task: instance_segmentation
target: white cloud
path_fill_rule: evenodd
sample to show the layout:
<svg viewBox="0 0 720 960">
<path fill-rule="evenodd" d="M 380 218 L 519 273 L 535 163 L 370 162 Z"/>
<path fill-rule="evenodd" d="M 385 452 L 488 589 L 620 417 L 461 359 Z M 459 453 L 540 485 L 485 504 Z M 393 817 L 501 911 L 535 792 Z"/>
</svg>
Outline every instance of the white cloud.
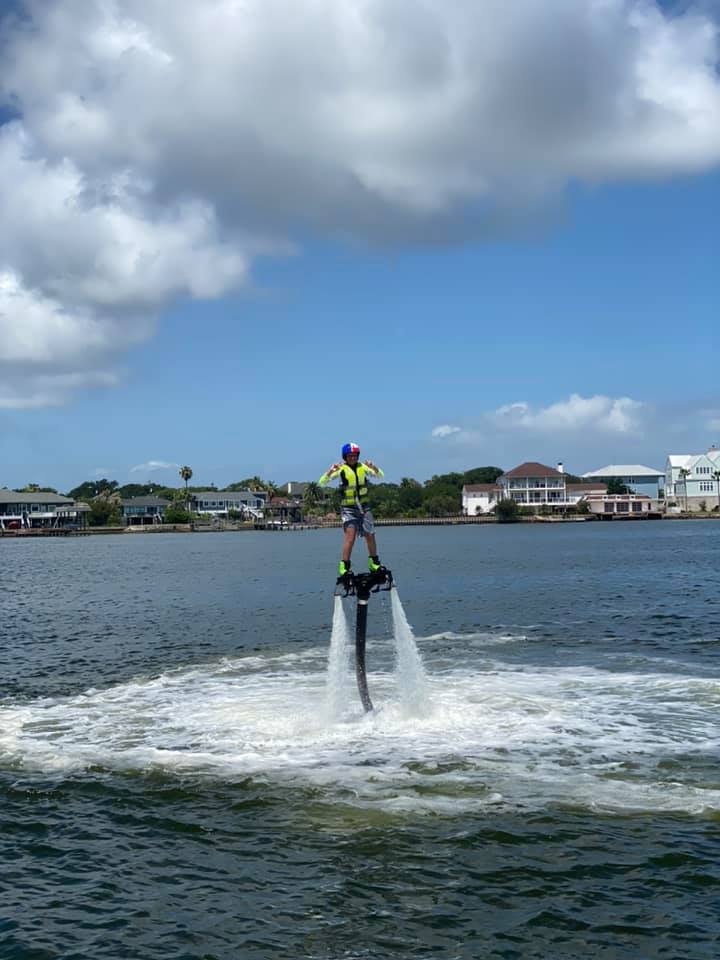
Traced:
<svg viewBox="0 0 720 960">
<path fill-rule="evenodd" d="M 510 432 L 541 433 L 550 435 L 558 433 L 608 434 L 631 435 L 638 432 L 648 411 L 647 405 L 627 397 L 613 398 L 601 395 L 586 397 L 573 393 L 568 399 L 535 409 L 525 402 L 520 401 L 501 406 L 494 411 L 478 414 L 480 426 L 462 427 L 446 425 L 435 427 L 432 432 L 433 437 L 445 439 L 452 436 L 453 440 L 459 443 L 473 443 Z"/>
<path fill-rule="evenodd" d="M 6 19 L 0 33 L 0 98 L 11 100 L 21 119 L 0 129 L 0 270 L 10 281 L 0 306 L 0 373 L 18 404 L 32 376 L 58 377 L 48 401 L 60 402 L 73 387 L 61 377 L 111 370 L 128 347 L 153 335 L 155 313 L 177 297 L 216 297 L 244 284 L 255 257 L 292 250 L 288 239 L 304 229 L 395 243 L 484 238 L 535 214 L 569 182 L 664 176 L 706 169 L 720 161 L 720 91 L 716 25 L 699 11 L 667 18 L 652 0 L 554 0 L 552 12 L 539 0 L 313 0 L 122 0 L 48 0 L 27 5 L 28 20 Z M 30 386 L 27 404 L 39 403 L 43 392 Z"/>
<path fill-rule="evenodd" d="M 440 425 L 432 429 L 432 437 L 437 438 L 444 438 L 461 432 L 461 427 L 446 424 L 444 425 Z"/>
<path fill-rule="evenodd" d="M 145 463 L 134 466 L 130 469 L 129 473 L 148 473 L 171 469 L 178 468 L 180 464 L 158 460 L 150 460 Z"/>
<path fill-rule="evenodd" d="M 520 402 L 500 407 L 490 417 L 499 428 L 520 428 L 533 431 L 551 432 L 585 430 L 613 433 L 632 433 L 639 429 L 642 416 L 646 408 L 645 404 L 627 397 L 613 398 L 601 395 L 584 398 L 578 394 L 573 394 L 566 400 L 557 402 L 544 408 L 532 409 L 528 404 Z"/>
</svg>

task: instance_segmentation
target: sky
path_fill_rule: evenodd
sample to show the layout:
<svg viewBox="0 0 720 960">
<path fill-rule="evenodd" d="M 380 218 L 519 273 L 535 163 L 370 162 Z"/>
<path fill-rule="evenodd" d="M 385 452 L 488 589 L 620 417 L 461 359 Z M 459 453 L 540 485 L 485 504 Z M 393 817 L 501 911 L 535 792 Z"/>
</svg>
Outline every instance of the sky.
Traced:
<svg viewBox="0 0 720 960">
<path fill-rule="evenodd" d="M 720 261 L 717 232 L 720 209 L 720 3 L 640 0 L 215 0 L 16 0 L 0 10 L 0 264 L 0 487 L 36 483 L 66 491 L 88 479 L 180 485 L 179 465 L 191 465 L 194 484 L 222 486 L 255 474 L 277 483 L 317 478 L 351 440 L 395 482 L 492 464 L 507 469 L 532 459 L 579 474 L 613 463 L 640 463 L 663 470 L 667 454 L 701 452 L 720 441 Z"/>
</svg>

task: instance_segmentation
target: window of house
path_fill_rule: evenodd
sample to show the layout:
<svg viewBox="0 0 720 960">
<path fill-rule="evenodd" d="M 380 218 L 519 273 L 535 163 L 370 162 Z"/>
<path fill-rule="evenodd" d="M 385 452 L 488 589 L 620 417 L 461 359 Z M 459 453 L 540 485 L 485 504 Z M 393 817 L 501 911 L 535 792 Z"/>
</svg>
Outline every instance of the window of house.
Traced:
<svg viewBox="0 0 720 960">
<path fill-rule="evenodd" d="M 713 492 L 713 483 L 708 481 L 700 481 L 700 492 Z"/>
<path fill-rule="evenodd" d="M 642 503 L 640 502 L 633 502 L 632 506 L 632 510 L 634 513 L 638 513 L 642 512 Z"/>
<path fill-rule="evenodd" d="M 617 504 L 617 512 L 629 512 L 629 501 L 619 501 Z"/>
</svg>

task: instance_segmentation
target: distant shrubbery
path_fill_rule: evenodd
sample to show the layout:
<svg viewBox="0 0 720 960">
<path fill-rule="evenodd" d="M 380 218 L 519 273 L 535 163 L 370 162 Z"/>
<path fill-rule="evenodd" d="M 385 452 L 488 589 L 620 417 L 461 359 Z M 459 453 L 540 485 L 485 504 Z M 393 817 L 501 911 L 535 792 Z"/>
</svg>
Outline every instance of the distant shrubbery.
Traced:
<svg viewBox="0 0 720 960">
<path fill-rule="evenodd" d="M 497 502 L 495 510 L 498 523 L 512 523 L 518 521 L 520 514 L 520 509 L 517 502 L 512 499 L 503 499 Z"/>
<path fill-rule="evenodd" d="M 171 503 L 166 509 L 164 513 L 164 522 L 172 524 L 182 524 L 189 523 L 192 518 L 190 514 L 183 506 L 178 503 Z"/>
</svg>

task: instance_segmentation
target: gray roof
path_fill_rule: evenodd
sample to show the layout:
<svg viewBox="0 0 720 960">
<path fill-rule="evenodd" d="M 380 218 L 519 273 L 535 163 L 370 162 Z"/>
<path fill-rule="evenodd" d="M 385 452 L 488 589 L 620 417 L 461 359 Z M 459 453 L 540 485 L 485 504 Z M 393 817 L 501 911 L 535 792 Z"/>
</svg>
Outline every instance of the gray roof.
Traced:
<svg viewBox="0 0 720 960">
<path fill-rule="evenodd" d="M 139 497 L 121 500 L 121 505 L 124 507 L 139 506 L 148 506 L 165 507 L 169 505 L 170 501 L 166 499 L 154 496 L 142 496 Z"/>
<path fill-rule="evenodd" d="M 241 491 L 229 491 L 207 490 L 205 491 L 196 491 L 191 494 L 192 499 L 199 500 L 220 500 L 240 502 L 246 500 L 256 498 L 267 498 L 267 491 L 253 491 L 249 490 Z"/>
<path fill-rule="evenodd" d="M 664 472 L 639 464 L 612 464 L 596 470 L 584 473 L 582 476 L 586 478 L 615 477 L 629 476 L 655 478 L 658 477 L 664 477 Z"/>
<path fill-rule="evenodd" d="M 68 505 L 74 503 L 73 499 L 58 494 L 42 492 L 27 492 L 20 493 L 8 490 L 0 490 L 0 503 L 5 504 L 27 504 Z"/>
</svg>

